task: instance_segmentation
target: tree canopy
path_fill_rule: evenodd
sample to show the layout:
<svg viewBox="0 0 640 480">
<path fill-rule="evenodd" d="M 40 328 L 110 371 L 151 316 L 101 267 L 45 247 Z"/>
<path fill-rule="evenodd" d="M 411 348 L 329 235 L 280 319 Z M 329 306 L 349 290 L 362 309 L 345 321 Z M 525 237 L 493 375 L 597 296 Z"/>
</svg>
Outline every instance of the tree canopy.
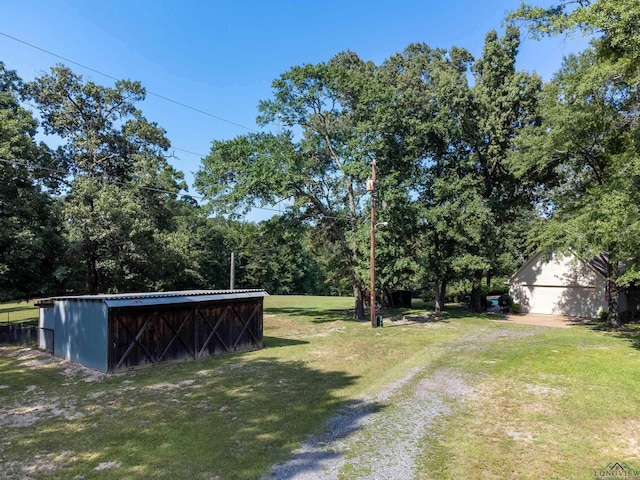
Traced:
<svg viewBox="0 0 640 480">
<path fill-rule="evenodd" d="M 175 171 L 164 155 L 170 144 L 161 128 L 145 119 L 134 104 L 144 99 L 144 89 L 138 82 L 118 81 L 112 89 L 85 81 L 66 67 L 59 66 L 25 86 L 25 96 L 39 106 L 44 133 L 56 135 L 64 141 L 53 154 L 58 166 L 58 180 L 63 186 L 61 207 L 69 245 L 67 255 L 81 260 L 85 285 L 74 287 L 90 293 L 105 291 L 131 291 L 155 284 L 160 287 L 165 283 L 166 265 L 173 260 L 180 265 L 179 253 L 171 250 L 171 236 L 176 230 L 175 220 L 178 194 L 185 186 L 182 173 Z M 72 276 L 69 281 L 79 278 Z"/>
<path fill-rule="evenodd" d="M 448 51 L 416 43 L 378 66 L 363 61 L 352 52 L 340 53 L 326 63 L 293 67 L 273 83 L 274 97 L 259 104 L 261 124 L 277 121 L 289 128 L 281 134 L 248 134 L 229 141 L 214 142 L 195 183 L 214 209 L 224 213 L 292 198 L 291 211 L 317 228 L 327 228 L 330 240 L 340 249 L 355 292 L 357 318 L 362 318 L 361 293 L 368 270 L 368 217 L 372 200 L 364 188 L 375 158 L 378 168 L 377 201 L 388 227 L 380 232 L 381 284 L 392 287 L 413 285 L 426 267 L 441 293 L 451 279 L 466 276 L 476 279 L 477 289 L 482 278 L 504 273 L 516 263 L 494 252 L 514 242 L 511 225 L 530 204 L 527 192 L 503 164 L 518 129 L 535 121 L 536 96 L 541 84 L 538 77 L 514 71 L 519 38 L 517 30 L 510 27 L 502 39 L 494 32 L 488 34 L 483 57 L 475 62 L 467 51 L 455 47 Z M 476 78 L 471 88 L 466 81 L 471 72 Z"/>
<path fill-rule="evenodd" d="M 29 298 L 45 293 L 54 287 L 61 246 L 58 213 L 51 200 L 46 194 L 47 176 L 40 167 L 50 166 L 50 150 L 45 146 L 35 141 L 37 123 L 32 114 L 23 108 L 20 101 L 20 95 L 23 84 L 15 72 L 7 69 L 0 61 L 0 300 Z"/>
</svg>

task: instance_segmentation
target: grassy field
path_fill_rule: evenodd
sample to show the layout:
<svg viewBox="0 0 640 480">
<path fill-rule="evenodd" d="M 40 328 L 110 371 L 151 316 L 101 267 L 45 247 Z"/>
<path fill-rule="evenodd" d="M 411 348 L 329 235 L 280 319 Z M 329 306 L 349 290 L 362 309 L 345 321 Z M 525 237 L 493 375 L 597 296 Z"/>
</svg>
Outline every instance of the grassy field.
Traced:
<svg viewBox="0 0 640 480">
<path fill-rule="evenodd" d="M 452 414 L 440 418 L 422 442 L 417 479 L 474 478 L 489 479 L 594 478 L 594 470 L 619 460 L 640 468 L 640 345 L 636 329 L 620 333 L 600 332 L 589 326 L 558 330 L 496 323 L 487 315 L 471 316 L 456 308 L 438 321 L 410 324 L 385 319 L 385 328 L 378 329 L 350 320 L 351 299 L 331 297 L 269 297 L 265 300 L 265 350 L 178 364 L 169 364 L 106 377 L 18 348 L 0 347 L 0 478 L 209 479 L 256 479 L 269 472 L 269 466 L 286 460 L 305 437 L 321 430 L 324 423 L 348 401 L 376 393 L 417 366 L 428 366 L 426 372 L 452 367 L 473 379 L 474 394 L 464 403 L 451 402 Z M 422 313 L 417 311 L 394 312 L 394 318 Z M 492 338 L 481 347 L 474 338 Z M 351 478 L 346 470 L 341 478 Z"/>
<path fill-rule="evenodd" d="M 37 325 L 39 312 L 38 308 L 27 302 L 15 302 L 13 303 L 8 303 L 0 304 L 0 324 L 5 323 L 13 323 L 28 322 Z"/>
</svg>

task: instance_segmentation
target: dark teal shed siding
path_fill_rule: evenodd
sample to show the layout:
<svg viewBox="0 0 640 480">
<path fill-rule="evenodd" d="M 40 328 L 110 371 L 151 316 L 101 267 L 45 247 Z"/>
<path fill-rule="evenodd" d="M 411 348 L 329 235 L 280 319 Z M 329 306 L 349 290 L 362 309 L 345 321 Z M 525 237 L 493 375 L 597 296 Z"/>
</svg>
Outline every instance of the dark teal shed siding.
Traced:
<svg viewBox="0 0 640 480">
<path fill-rule="evenodd" d="M 64 358 L 70 361 L 79 363 L 99 371 L 106 372 L 108 367 L 107 346 L 108 318 L 108 307 L 104 302 L 92 301 L 79 301 L 59 301 L 55 303 L 54 310 L 55 323 L 54 346 L 54 355 Z"/>
</svg>

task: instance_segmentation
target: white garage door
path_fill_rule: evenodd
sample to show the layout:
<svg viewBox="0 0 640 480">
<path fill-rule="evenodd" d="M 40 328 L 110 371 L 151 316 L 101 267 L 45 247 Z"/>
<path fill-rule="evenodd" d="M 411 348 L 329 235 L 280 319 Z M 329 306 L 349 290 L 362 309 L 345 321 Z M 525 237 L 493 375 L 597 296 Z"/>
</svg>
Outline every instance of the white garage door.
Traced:
<svg viewBox="0 0 640 480">
<path fill-rule="evenodd" d="M 588 317 L 592 318 L 597 317 L 599 310 L 604 307 L 604 298 L 599 298 L 595 288 L 583 287 L 551 287 L 529 286 L 529 295 L 530 305 L 528 310 L 532 313 L 564 315 L 582 317 Z"/>
</svg>

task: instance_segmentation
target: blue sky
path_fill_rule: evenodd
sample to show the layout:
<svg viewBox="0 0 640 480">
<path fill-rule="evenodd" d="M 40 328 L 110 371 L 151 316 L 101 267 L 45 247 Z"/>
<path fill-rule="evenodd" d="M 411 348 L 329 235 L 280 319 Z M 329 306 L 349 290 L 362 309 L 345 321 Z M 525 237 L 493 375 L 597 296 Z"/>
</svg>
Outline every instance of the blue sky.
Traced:
<svg viewBox="0 0 640 480">
<path fill-rule="evenodd" d="M 519 6 L 519 0 L 380 1 L 316 0 L 211 1 L 197 0 L 168 1 L 150 0 L 1 0 L 0 33 L 12 36 L 117 78 L 139 80 L 150 91 L 189 105 L 248 128 L 259 129 L 255 123 L 258 101 L 270 98 L 272 81 L 292 66 L 326 61 L 340 51 L 350 49 L 364 59 L 378 63 L 414 42 L 425 42 L 434 47 L 464 47 L 477 57 L 481 52 L 484 36 L 491 29 L 501 30 L 505 12 Z M 173 146 L 199 155 L 176 150 L 173 164 L 184 173 L 190 185 L 200 163 L 200 155 L 206 155 L 213 140 L 224 140 L 246 133 L 247 129 L 184 108 L 149 95 L 140 107 L 146 117 L 165 128 Z M 539 42 L 524 38 L 518 68 L 538 72 L 546 81 L 557 70 L 564 55 L 584 48 L 586 40 L 556 38 Z M 0 60 L 26 80 L 31 80 L 62 60 L 0 35 Z M 113 80 L 71 64 L 72 70 L 97 83 L 112 86 Z"/>
</svg>

